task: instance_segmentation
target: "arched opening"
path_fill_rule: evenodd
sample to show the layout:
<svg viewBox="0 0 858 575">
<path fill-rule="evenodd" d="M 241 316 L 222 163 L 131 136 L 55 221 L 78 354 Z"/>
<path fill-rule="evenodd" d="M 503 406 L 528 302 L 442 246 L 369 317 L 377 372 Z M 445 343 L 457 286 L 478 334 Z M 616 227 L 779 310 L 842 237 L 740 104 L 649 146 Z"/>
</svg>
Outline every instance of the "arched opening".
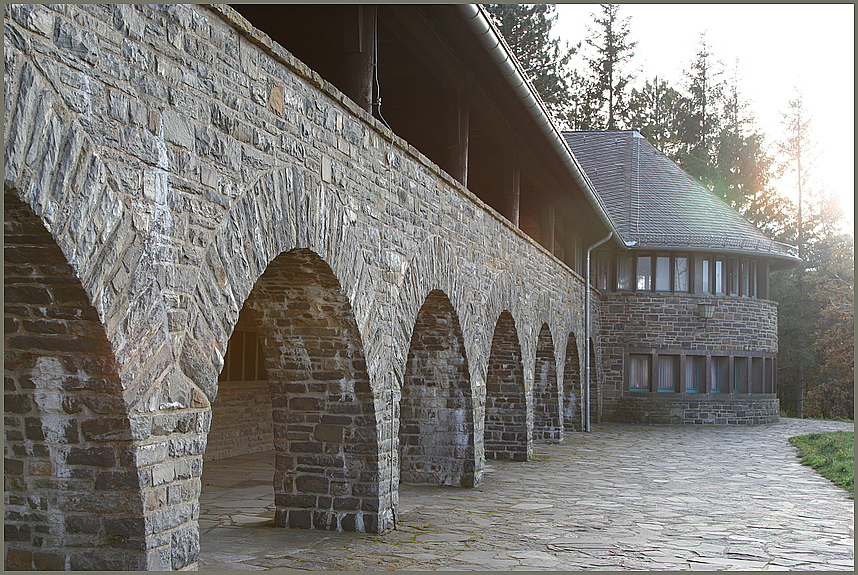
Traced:
<svg viewBox="0 0 858 575">
<path fill-rule="evenodd" d="M 521 352 L 517 331 L 513 317 L 508 311 L 504 311 L 497 321 L 492 341 L 486 381 L 486 398 L 484 436 L 486 458 L 525 461 L 529 458 L 532 446 L 527 431 L 527 408 Z"/>
<path fill-rule="evenodd" d="M 564 366 L 563 389 L 563 421 L 564 429 L 573 430 L 583 430 L 582 419 L 583 391 L 578 347 L 574 332 L 568 336 Z"/>
<path fill-rule="evenodd" d="M 543 324 L 539 334 L 537 342 L 533 396 L 534 418 L 533 437 L 534 441 L 549 442 L 558 442 L 562 439 L 561 406 L 561 400 L 557 377 L 557 371 L 552 334 L 547 324 Z"/>
<path fill-rule="evenodd" d="M 141 491 L 149 471 L 135 467 L 132 457 L 131 427 L 125 411 L 121 385 L 111 347 L 97 313 L 71 266 L 37 216 L 11 193 L 4 194 L 4 286 L 5 524 L 6 569 L 15 570 L 48 570 L 145 569 L 141 550 L 146 546 Z"/>
<path fill-rule="evenodd" d="M 224 370 L 233 369 L 224 379 L 255 374 L 256 380 L 250 385 L 260 397 L 265 394 L 258 382 L 263 373 L 268 384 L 273 451 L 263 452 L 275 456 L 259 470 L 273 469 L 274 523 L 283 527 L 372 532 L 379 530 L 378 445 L 374 402 L 360 336 L 349 301 L 329 266 L 309 249 L 294 249 L 273 259 L 246 301 L 230 343 L 237 346 L 240 337 L 242 351 L 257 350 L 245 357 L 241 368 L 224 364 Z M 252 403 L 261 412 L 266 409 L 264 398 Z M 254 432 L 255 441 L 263 435 L 263 425 Z M 266 447 L 265 440 L 258 439 L 258 447 Z"/>
<path fill-rule="evenodd" d="M 468 365 L 465 353 L 463 337 L 457 315 L 446 295 L 436 290 L 429 293 L 418 314 L 412 335 L 407 359 L 400 405 L 400 480 L 405 483 L 440 485 L 473 486 L 475 482 L 475 464 L 473 406 Z"/>
<path fill-rule="evenodd" d="M 271 395 L 258 326 L 250 308 L 245 305 L 240 312 L 238 321 L 229 340 L 223 367 L 218 378 L 218 393 L 212 405 L 212 418 L 206 446 L 204 471 L 200 496 L 200 531 L 203 538 L 211 529 L 223 526 L 256 525 L 273 524 L 274 512 L 274 497 L 273 480 L 275 460 Z"/>
</svg>

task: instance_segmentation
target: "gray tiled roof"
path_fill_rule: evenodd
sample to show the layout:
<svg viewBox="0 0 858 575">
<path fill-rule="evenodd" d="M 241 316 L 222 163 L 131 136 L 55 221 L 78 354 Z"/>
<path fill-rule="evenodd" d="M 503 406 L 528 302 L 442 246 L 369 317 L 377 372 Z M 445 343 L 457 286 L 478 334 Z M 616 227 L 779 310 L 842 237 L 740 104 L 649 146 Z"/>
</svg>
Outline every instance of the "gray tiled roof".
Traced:
<svg viewBox="0 0 858 575">
<path fill-rule="evenodd" d="M 709 250 L 759 254 L 794 260 L 790 247 L 773 241 L 653 146 L 636 131 L 603 131 L 599 132 L 563 132 L 564 138 L 605 205 L 610 216 L 626 243 L 635 242 L 637 247 L 648 248 Z"/>
</svg>

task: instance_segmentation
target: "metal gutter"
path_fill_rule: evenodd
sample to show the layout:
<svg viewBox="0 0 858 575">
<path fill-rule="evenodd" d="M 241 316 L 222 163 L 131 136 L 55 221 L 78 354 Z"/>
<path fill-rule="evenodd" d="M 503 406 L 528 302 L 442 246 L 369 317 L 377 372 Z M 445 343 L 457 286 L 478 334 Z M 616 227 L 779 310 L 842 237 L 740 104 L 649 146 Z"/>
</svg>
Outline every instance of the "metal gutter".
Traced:
<svg viewBox="0 0 858 575">
<path fill-rule="evenodd" d="M 472 4 L 459 4 L 457 7 L 471 29 L 478 37 L 490 56 L 531 115 L 549 143 L 570 171 L 576 184 L 583 190 L 585 196 L 602 222 L 619 242 L 622 237 L 610 218 L 604 205 L 596 193 L 593 185 L 575 158 L 559 131 L 545 111 L 544 105 L 506 44 L 490 22 L 481 6 Z"/>
<path fill-rule="evenodd" d="M 585 366 L 583 386 L 584 386 L 583 400 L 585 405 L 585 412 L 584 428 L 586 432 L 591 432 L 590 417 L 590 384 L 591 374 L 590 349 L 591 327 L 590 299 L 591 267 L 590 263 L 591 257 L 591 252 L 598 247 L 611 239 L 613 232 L 610 232 L 607 236 L 587 248 L 586 253 L 585 307 Z"/>
</svg>

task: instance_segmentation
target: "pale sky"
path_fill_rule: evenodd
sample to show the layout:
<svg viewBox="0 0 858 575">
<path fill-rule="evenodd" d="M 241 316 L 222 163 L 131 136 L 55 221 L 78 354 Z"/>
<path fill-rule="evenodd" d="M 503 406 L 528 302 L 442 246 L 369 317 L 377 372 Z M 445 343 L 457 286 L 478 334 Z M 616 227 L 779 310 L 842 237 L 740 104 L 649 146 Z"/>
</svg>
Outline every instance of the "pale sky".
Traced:
<svg viewBox="0 0 858 575">
<path fill-rule="evenodd" d="M 787 111 L 789 100 L 795 97 L 795 86 L 801 90 L 811 123 L 811 137 L 816 146 L 811 179 L 812 187 L 826 189 L 838 195 L 851 231 L 854 213 L 854 6 L 849 4 L 621 4 L 620 17 L 631 17 L 629 39 L 638 43 L 629 65 L 637 76 L 636 85 L 657 75 L 679 89 L 683 84 L 683 74 L 695 57 L 701 36 L 705 31 L 711 54 L 723 63 L 727 78 L 732 78 L 737 58 L 740 97 L 749 102 L 749 109 L 770 144 L 785 138 L 782 113 Z M 600 11 L 598 4 L 557 4 L 558 21 L 553 31 L 572 44 L 583 40 L 594 19 L 589 15 Z M 791 199 L 796 194 L 792 182 L 778 183 L 778 191 Z"/>
</svg>

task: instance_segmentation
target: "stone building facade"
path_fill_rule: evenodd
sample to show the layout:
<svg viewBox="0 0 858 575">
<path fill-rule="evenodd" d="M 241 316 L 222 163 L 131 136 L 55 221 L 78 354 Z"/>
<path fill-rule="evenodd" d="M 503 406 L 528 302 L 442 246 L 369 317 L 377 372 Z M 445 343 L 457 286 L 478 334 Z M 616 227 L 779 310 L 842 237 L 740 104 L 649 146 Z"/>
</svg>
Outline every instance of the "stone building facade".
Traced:
<svg viewBox="0 0 858 575">
<path fill-rule="evenodd" d="M 4 171 L 5 279 L 5 562 L 7 569 L 193 569 L 200 544 L 197 523 L 204 457 L 274 447 L 276 522 L 280 526 L 378 532 L 392 528 L 399 481 L 468 486 L 481 482 L 485 456 L 527 459 L 534 441 L 559 441 L 565 427 L 580 428 L 580 384 L 564 368 L 582 363 L 584 279 L 561 260 L 228 7 L 95 5 L 5 5 L 5 167 Z"/>
<path fill-rule="evenodd" d="M 319 59 L 322 76 L 240 14 L 224 5 L 4 5 L 5 568 L 9 569 L 193 570 L 199 550 L 199 496 L 206 459 L 272 449 L 276 524 L 285 527 L 377 532 L 393 528 L 400 482 L 469 487 L 481 482 L 486 458 L 527 460 L 536 441 L 555 441 L 585 425 L 582 381 L 589 354 L 591 414 L 616 404 L 609 364 L 627 343 L 608 325 L 626 303 L 591 289 L 596 310 L 590 342 L 584 332 L 585 249 L 610 232 L 617 251 L 624 246 L 600 199 L 478 7 L 295 8 L 309 31 L 294 48 L 316 56 L 314 34 L 345 30 L 342 53 Z M 387 121 L 377 109 L 371 79 L 374 49 L 401 59 L 385 77 Z M 763 332 L 772 330 L 774 308 L 758 302 Z M 598 346 L 598 334 L 617 341 L 609 347 Z M 427 118 L 411 113 L 416 98 Z M 427 78 L 422 95 L 410 83 Z"/>
<path fill-rule="evenodd" d="M 761 424 L 777 422 L 779 413 L 776 384 L 776 358 L 778 349 L 777 304 L 769 299 L 769 271 L 791 266 L 798 261 L 788 247 L 771 241 L 634 131 L 565 132 L 568 143 L 603 199 L 625 242 L 625 249 L 599 248 L 594 255 L 593 273 L 600 296 L 600 360 L 604 369 L 602 406 L 605 419 L 654 423 L 727 424 Z"/>
</svg>

